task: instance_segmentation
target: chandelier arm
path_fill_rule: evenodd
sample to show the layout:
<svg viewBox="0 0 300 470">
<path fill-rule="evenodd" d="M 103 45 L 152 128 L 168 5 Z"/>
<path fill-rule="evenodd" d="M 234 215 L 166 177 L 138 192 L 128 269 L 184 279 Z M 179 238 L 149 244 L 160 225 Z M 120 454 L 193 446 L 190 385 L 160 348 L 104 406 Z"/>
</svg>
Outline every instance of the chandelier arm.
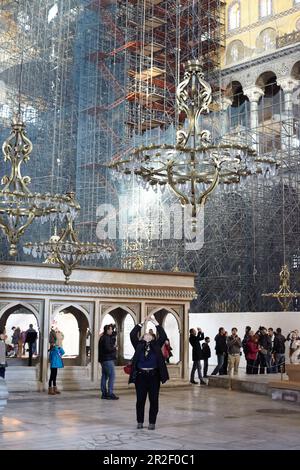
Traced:
<svg viewBox="0 0 300 470">
<path fill-rule="evenodd" d="M 16 223 L 14 227 L 10 227 L 5 223 L 1 217 L 0 218 L 0 227 L 4 232 L 10 245 L 10 249 L 9 252 L 11 256 L 16 256 L 17 254 L 16 246 L 19 241 L 20 238 L 28 227 L 33 221 L 35 217 L 35 213 L 31 212 L 28 214 L 28 218 L 26 222 L 18 228 L 16 227 Z"/>
<path fill-rule="evenodd" d="M 218 169 L 216 168 L 214 179 L 209 188 L 199 197 L 198 202 L 199 205 L 204 205 L 208 196 L 217 186 L 219 182 L 220 176 L 220 169 Z"/>
<path fill-rule="evenodd" d="M 30 212 L 27 219 L 26 223 L 24 223 L 18 230 L 18 234 L 19 232 L 18 238 L 22 235 L 23 235 L 26 229 L 33 221 L 35 217 L 35 212 Z"/>
<path fill-rule="evenodd" d="M 173 174 L 172 170 L 173 168 L 173 164 L 169 163 L 167 166 L 167 173 L 168 183 L 171 188 L 176 195 L 179 196 L 181 204 L 183 204 L 184 205 L 189 203 L 189 201 L 188 197 L 178 190 L 173 180 Z"/>
<path fill-rule="evenodd" d="M 205 204 L 207 197 L 217 186 L 219 182 L 220 176 L 221 166 L 223 162 L 223 160 L 221 161 L 214 157 L 213 160 L 214 160 L 215 170 L 214 178 L 211 184 L 207 190 L 200 196 L 198 200 L 198 204 L 203 205 Z"/>
</svg>

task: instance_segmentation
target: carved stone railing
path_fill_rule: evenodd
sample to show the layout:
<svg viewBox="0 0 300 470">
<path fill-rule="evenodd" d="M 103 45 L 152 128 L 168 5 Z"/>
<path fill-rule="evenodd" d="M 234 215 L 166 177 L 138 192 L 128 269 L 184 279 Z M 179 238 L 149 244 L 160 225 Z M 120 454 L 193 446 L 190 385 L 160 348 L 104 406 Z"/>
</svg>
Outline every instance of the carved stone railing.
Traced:
<svg viewBox="0 0 300 470">
<path fill-rule="evenodd" d="M 276 39 L 276 49 L 281 48 L 295 43 L 300 42 L 300 31 L 294 31 L 291 33 L 287 34 L 287 33 L 282 36 L 278 36 Z"/>
</svg>

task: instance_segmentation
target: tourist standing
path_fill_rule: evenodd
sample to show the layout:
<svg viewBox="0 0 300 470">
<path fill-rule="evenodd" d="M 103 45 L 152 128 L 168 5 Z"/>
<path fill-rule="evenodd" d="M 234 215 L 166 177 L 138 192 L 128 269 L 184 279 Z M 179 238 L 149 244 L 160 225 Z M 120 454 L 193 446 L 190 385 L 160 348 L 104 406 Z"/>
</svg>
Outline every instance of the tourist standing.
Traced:
<svg viewBox="0 0 300 470">
<path fill-rule="evenodd" d="M 117 349 L 116 342 L 116 326 L 112 324 L 108 325 L 105 325 L 103 334 L 100 337 L 98 345 L 98 361 L 101 365 L 102 369 L 101 384 L 102 399 L 115 400 L 120 399 L 114 393 L 115 371 L 115 365 Z"/>
<path fill-rule="evenodd" d="M 211 375 L 215 375 L 219 372 L 222 367 L 224 363 L 224 358 L 227 353 L 227 348 L 225 331 L 226 330 L 222 327 L 219 328 L 219 332 L 215 337 L 215 347 L 217 358 L 218 363 Z"/>
<path fill-rule="evenodd" d="M 129 383 L 134 383 L 136 390 L 136 406 L 137 428 L 143 429 L 145 405 L 148 395 L 150 404 L 149 413 L 149 421 L 148 430 L 155 430 L 156 421 L 159 408 L 159 397 L 160 383 L 165 383 L 169 378 L 167 367 L 161 349 L 167 338 L 166 334 L 164 330 L 153 316 L 149 315 L 145 320 L 145 324 L 150 319 L 156 325 L 157 334 L 155 340 L 151 334 L 145 333 L 140 340 L 140 334 L 143 323 L 137 324 L 132 330 L 130 334 L 130 339 L 135 351 L 132 361 L 132 368 L 129 379 Z"/>
<path fill-rule="evenodd" d="M 203 380 L 201 367 L 202 351 L 200 341 L 204 339 L 204 334 L 201 329 L 202 328 L 197 328 L 197 332 L 193 327 L 190 331 L 189 341 L 192 347 L 192 356 L 193 364 L 190 377 L 190 383 L 195 384 L 199 384 L 194 379 L 195 373 L 197 369 L 199 379 L 201 384 L 206 385 L 206 382 Z"/>
<path fill-rule="evenodd" d="M 55 345 L 51 345 L 49 353 L 50 371 L 50 377 L 48 385 L 48 394 L 50 395 L 54 395 L 62 393 L 57 389 L 56 383 L 57 375 L 57 370 L 64 367 L 62 356 L 66 353 L 64 351 L 62 348 Z"/>
<path fill-rule="evenodd" d="M 237 332 L 238 332 L 237 328 L 233 327 L 231 330 L 231 336 L 227 337 L 228 357 L 228 375 L 232 375 L 232 371 L 234 371 L 234 375 L 238 375 L 238 369 L 240 361 L 240 351 L 242 346 L 242 342 L 240 338 L 238 337 Z"/>
<path fill-rule="evenodd" d="M 202 357 L 204 362 L 203 377 L 206 378 L 207 378 L 208 370 L 208 360 L 211 356 L 211 352 L 209 344 L 210 343 L 210 339 L 209 337 L 205 337 L 205 340 L 203 344 L 202 342 Z"/>
<path fill-rule="evenodd" d="M 32 366 L 32 362 L 33 346 L 37 339 L 37 333 L 35 329 L 33 328 L 33 324 L 31 324 L 30 323 L 29 328 L 26 332 L 26 337 L 25 341 L 28 345 L 29 353 L 28 366 Z"/>
</svg>

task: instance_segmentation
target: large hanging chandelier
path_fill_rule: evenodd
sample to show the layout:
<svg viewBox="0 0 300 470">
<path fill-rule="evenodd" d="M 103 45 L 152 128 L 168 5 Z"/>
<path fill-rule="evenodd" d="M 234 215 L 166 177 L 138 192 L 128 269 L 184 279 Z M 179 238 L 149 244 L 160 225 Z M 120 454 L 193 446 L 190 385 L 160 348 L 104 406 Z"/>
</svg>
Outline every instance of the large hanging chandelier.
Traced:
<svg viewBox="0 0 300 470">
<path fill-rule="evenodd" d="M 12 126 L 12 131 L 8 139 L 4 141 L 2 148 L 4 158 L 4 162 L 10 162 L 10 176 L 6 175 L 2 177 L 1 182 L 2 187 L 0 191 L 0 226 L 6 236 L 10 246 L 9 253 L 12 257 L 17 255 L 17 244 L 20 238 L 36 217 L 42 224 L 48 220 L 55 221 L 58 215 L 61 221 L 67 213 L 69 219 L 73 219 L 80 208 L 79 204 L 68 193 L 65 195 L 45 193 L 45 194 L 31 192 L 29 188 L 31 181 L 30 176 L 22 176 L 21 169 L 22 164 L 29 160 L 32 149 L 32 144 L 25 132 L 25 125 L 19 114 L 13 119 Z"/>
<path fill-rule="evenodd" d="M 150 144 L 136 148 L 126 157 L 110 163 L 108 166 L 126 175 L 135 175 L 145 188 L 160 189 L 164 190 L 166 184 L 176 194 L 182 206 L 191 205 L 192 225 L 192 230 L 196 231 L 196 219 L 198 211 L 219 183 L 225 188 L 232 184 L 238 184 L 243 179 L 253 174 L 267 176 L 273 175 L 276 169 L 276 160 L 271 156 L 261 157 L 245 142 L 240 142 L 233 139 L 213 144 L 209 130 L 201 130 L 199 120 L 201 114 L 208 113 L 212 97 L 212 88 L 205 80 L 200 61 L 196 60 L 186 63 L 184 77 L 177 87 L 176 94 L 177 113 L 183 112 L 186 117 L 185 126 L 177 130 L 175 145 L 164 144 L 160 145 Z"/>
<path fill-rule="evenodd" d="M 59 265 L 63 272 L 65 277 L 65 282 L 67 284 L 74 268 L 80 265 L 80 263 L 93 257 L 97 259 L 104 258 L 109 258 L 111 254 L 115 250 L 113 246 L 107 243 L 80 242 L 77 234 L 73 226 L 73 220 L 71 217 L 67 217 L 67 224 L 61 235 L 54 234 L 48 242 L 25 243 L 23 248 L 25 254 L 30 254 L 35 258 L 44 258 L 49 263 Z M 71 193 L 71 198 L 74 198 L 74 193 Z"/>
</svg>

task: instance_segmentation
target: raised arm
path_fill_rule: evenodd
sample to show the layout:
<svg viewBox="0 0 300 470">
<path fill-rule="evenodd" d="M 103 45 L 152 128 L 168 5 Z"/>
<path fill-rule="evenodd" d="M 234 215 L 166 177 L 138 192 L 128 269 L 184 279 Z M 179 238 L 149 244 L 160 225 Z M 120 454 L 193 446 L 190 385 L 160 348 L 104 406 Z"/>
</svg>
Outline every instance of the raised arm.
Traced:
<svg viewBox="0 0 300 470">
<path fill-rule="evenodd" d="M 168 339 L 166 334 L 164 328 L 158 324 L 156 327 L 158 334 L 158 340 L 157 340 L 160 346 L 161 347 L 162 347 L 167 339 Z"/>
<path fill-rule="evenodd" d="M 130 335 L 130 339 L 132 344 L 135 350 L 137 346 L 139 341 L 139 334 L 141 330 L 142 326 L 142 324 L 136 324 L 132 330 L 131 329 Z"/>
</svg>

